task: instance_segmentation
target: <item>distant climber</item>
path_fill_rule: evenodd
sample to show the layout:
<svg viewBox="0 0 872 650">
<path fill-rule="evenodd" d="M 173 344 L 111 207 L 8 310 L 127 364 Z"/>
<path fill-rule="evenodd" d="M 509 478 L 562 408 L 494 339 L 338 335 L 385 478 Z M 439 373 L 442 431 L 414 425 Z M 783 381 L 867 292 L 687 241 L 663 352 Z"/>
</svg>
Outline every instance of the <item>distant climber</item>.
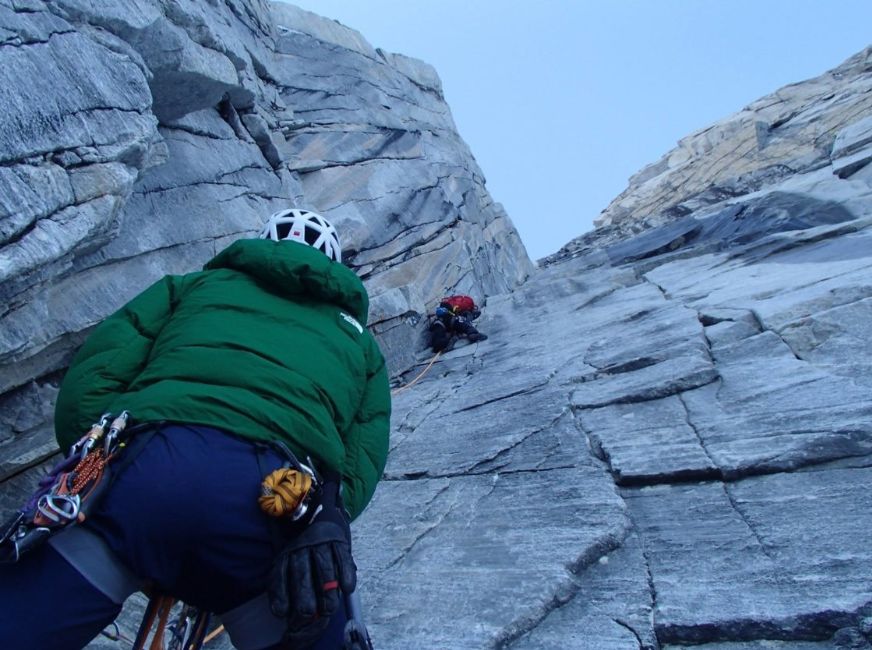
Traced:
<svg viewBox="0 0 872 650">
<path fill-rule="evenodd" d="M 434 352 L 445 351 L 454 336 L 465 336 L 471 343 L 486 340 L 487 336 L 476 329 L 472 322 L 480 316 L 481 312 L 469 295 L 453 295 L 443 298 L 440 302 L 429 328 L 430 338 L 430 346 Z"/>
<path fill-rule="evenodd" d="M 389 443 L 390 394 L 385 361 L 366 324 L 369 296 L 356 274 L 342 263 L 338 233 L 326 219 L 310 211 L 290 209 L 272 214 L 259 238 L 236 241 L 206 264 L 203 271 L 161 279 L 100 324 L 77 353 L 61 385 L 55 412 L 56 439 L 76 469 L 42 495 L 32 511 L 24 509 L 0 531 L 0 548 L 9 564 L 0 565 L 0 649 L 66 650 L 83 647 L 115 619 L 128 595 L 144 586 L 220 616 L 233 644 L 239 649 L 341 648 L 356 583 L 349 524 L 369 503 L 385 466 Z M 94 475 L 80 468 L 87 458 L 114 471 L 102 497 L 85 513 L 86 490 L 78 491 L 77 483 L 88 485 Z M 122 414 L 110 426 L 102 413 Z"/>
</svg>

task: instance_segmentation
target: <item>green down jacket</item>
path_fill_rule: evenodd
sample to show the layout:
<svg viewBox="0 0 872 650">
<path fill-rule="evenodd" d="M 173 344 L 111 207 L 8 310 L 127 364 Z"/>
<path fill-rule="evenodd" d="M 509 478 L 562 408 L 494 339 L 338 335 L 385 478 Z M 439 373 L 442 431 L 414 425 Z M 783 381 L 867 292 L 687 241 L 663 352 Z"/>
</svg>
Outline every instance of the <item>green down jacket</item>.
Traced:
<svg viewBox="0 0 872 650">
<path fill-rule="evenodd" d="M 63 381 L 57 401 L 55 423 L 58 442 L 65 451 L 105 412 L 128 410 L 137 422 L 166 421 L 212 426 L 255 440 L 283 440 L 302 460 L 310 454 L 316 464 L 337 470 L 343 474 L 345 504 L 355 518 L 370 500 L 386 463 L 389 440 L 390 393 L 384 360 L 376 342 L 366 327 L 368 296 L 359 278 L 349 269 L 328 259 L 320 251 L 298 243 L 251 239 L 237 241 L 209 262 L 201 272 L 163 278 L 98 325 L 78 352 Z"/>
</svg>

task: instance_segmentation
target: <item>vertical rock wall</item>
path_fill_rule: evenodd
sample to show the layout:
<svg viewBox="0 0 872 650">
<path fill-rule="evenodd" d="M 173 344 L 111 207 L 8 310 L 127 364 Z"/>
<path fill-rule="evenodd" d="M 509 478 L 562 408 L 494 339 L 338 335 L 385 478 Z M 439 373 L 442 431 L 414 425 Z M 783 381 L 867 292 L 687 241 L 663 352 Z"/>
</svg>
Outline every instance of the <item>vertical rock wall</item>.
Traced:
<svg viewBox="0 0 872 650">
<path fill-rule="evenodd" d="M 842 176 L 834 165 L 797 175 L 638 235 L 549 264 L 512 293 L 492 297 L 479 325 L 490 339 L 471 345 L 458 345 L 394 399 L 392 447 L 384 480 L 367 512 L 355 523 L 364 599 L 378 647 L 493 648 L 520 650 L 839 650 L 872 648 L 872 308 L 872 164 Z M 860 120 L 836 137 L 862 152 Z"/>
<path fill-rule="evenodd" d="M 420 345 L 425 315 L 442 292 L 456 289 L 482 297 L 511 289 L 533 268 L 509 219 L 488 194 L 482 172 L 457 132 L 435 71 L 425 63 L 373 49 L 357 32 L 289 5 L 255 0 L 141 0 L 131 3 L 95 3 L 84 0 L 0 0 L 0 245 L 0 480 L 52 453 L 51 410 L 61 373 L 91 327 L 161 275 L 195 270 L 234 239 L 255 234 L 269 213 L 293 204 L 321 211 L 342 229 L 348 258 L 365 280 L 372 296 L 370 321 L 395 372 L 410 366 Z"/>
<path fill-rule="evenodd" d="M 194 269 L 230 241 L 256 231 L 265 214 L 292 201 L 323 211 L 344 228 L 349 254 L 373 294 L 371 319 L 399 376 L 409 380 L 426 367 L 412 367 L 425 307 L 448 288 L 491 296 L 480 326 L 491 338 L 471 346 L 460 343 L 395 395 L 390 457 L 383 482 L 354 531 L 366 616 L 379 648 L 655 649 L 820 650 L 872 647 L 872 556 L 869 533 L 872 466 L 870 311 L 872 295 L 872 148 L 869 49 L 818 79 L 788 87 L 686 140 L 661 162 L 639 173 L 593 234 L 572 242 L 535 274 L 500 206 L 492 202 L 474 160 L 456 132 L 433 70 L 420 62 L 374 50 L 354 31 L 289 6 L 235 1 L 142 0 L 124 5 L 70 0 L 0 0 L 0 81 L 0 143 L 0 508 L 10 511 L 33 484 L 40 463 L 55 452 L 49 417 L 57 383 L 71 354 L 91 326 L 160 274 Z M 119 623 L 127 635 L 134 630 L 142 604 L 133 601 Z"/>
</svg>

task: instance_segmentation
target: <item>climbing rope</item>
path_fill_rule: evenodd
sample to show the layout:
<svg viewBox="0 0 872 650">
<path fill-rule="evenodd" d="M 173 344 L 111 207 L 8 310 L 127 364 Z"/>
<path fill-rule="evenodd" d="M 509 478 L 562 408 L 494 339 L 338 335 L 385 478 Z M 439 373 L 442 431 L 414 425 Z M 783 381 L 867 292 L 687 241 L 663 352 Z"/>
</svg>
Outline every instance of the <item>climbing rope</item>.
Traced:
<svg viewBox="0 0 872 650">
<path fill-rule="evenodd" d="M 300 510 L 313 486 L 313 477 L 308 473 L 292 468 L 278 468 L 264 478 L 261 488 L 261 495 L 258 500 L 261 510 L 270 516 L 275 517 L 291 516 L 295 521 L 303 514 Z"/>
<path fill-rule="evenodd" d="M 434 356 L 424 370 L 409 383 L 391 392 L 392 396 L 396 395 L 406 389 L 411 387 L 423 377 L 429 370 L 437 359 L 441 355 L 442 351 L 438 351 Z"/>
<path fill-rule="evenodd" d="M 203 641 L 203 645 L 208 643 L 224 632 L 225 629 L 223 625 L 221 625 L 211 632 L 205 637 Z"/>
</svg>

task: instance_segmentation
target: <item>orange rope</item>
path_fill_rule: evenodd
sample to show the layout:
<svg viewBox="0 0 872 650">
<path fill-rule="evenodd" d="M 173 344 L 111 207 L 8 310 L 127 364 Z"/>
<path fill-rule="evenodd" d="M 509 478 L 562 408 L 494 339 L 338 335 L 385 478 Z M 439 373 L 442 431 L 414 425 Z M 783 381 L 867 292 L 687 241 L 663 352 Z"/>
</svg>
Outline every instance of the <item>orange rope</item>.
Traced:
<svg viewBox="0 0 872 650">
<path fill-rule="evenodd" d="M 265 513 L 273 517 L 280 517 L 293 514 L 303 503 L 312 487 L 312 477 L 305 473 L 293 468 L 278 468 L 265 477 L 261 487 L 261 495 L 258 500 L 261 508 Z"/>
<path fill-rule="evenodd" d="M 424 370 L 409 383 L 391 392 L 392 396 L 397 394 L 410 387 L 422 378 L 427 372 L 440 355 L 441 355 L 442 351 L 438 351 L 434 356 Z"/>
<path fill-rule="evenodd" d="M 73 484 L 69 494 L 75 495 L 82 491 L 82 489 L 99 476 L 105 467 L 108 459 L 105 457 L 102 449 L 97 449 L 90 453 L 75 466 Z"/>
<path fill-rule="evenodd" d="M 203 642 L 203 646 L 204 645 L 214 639 L 224 631 L 224 627 L 225 626 L 221 625 L 206 636 Z"/>
</svg>

